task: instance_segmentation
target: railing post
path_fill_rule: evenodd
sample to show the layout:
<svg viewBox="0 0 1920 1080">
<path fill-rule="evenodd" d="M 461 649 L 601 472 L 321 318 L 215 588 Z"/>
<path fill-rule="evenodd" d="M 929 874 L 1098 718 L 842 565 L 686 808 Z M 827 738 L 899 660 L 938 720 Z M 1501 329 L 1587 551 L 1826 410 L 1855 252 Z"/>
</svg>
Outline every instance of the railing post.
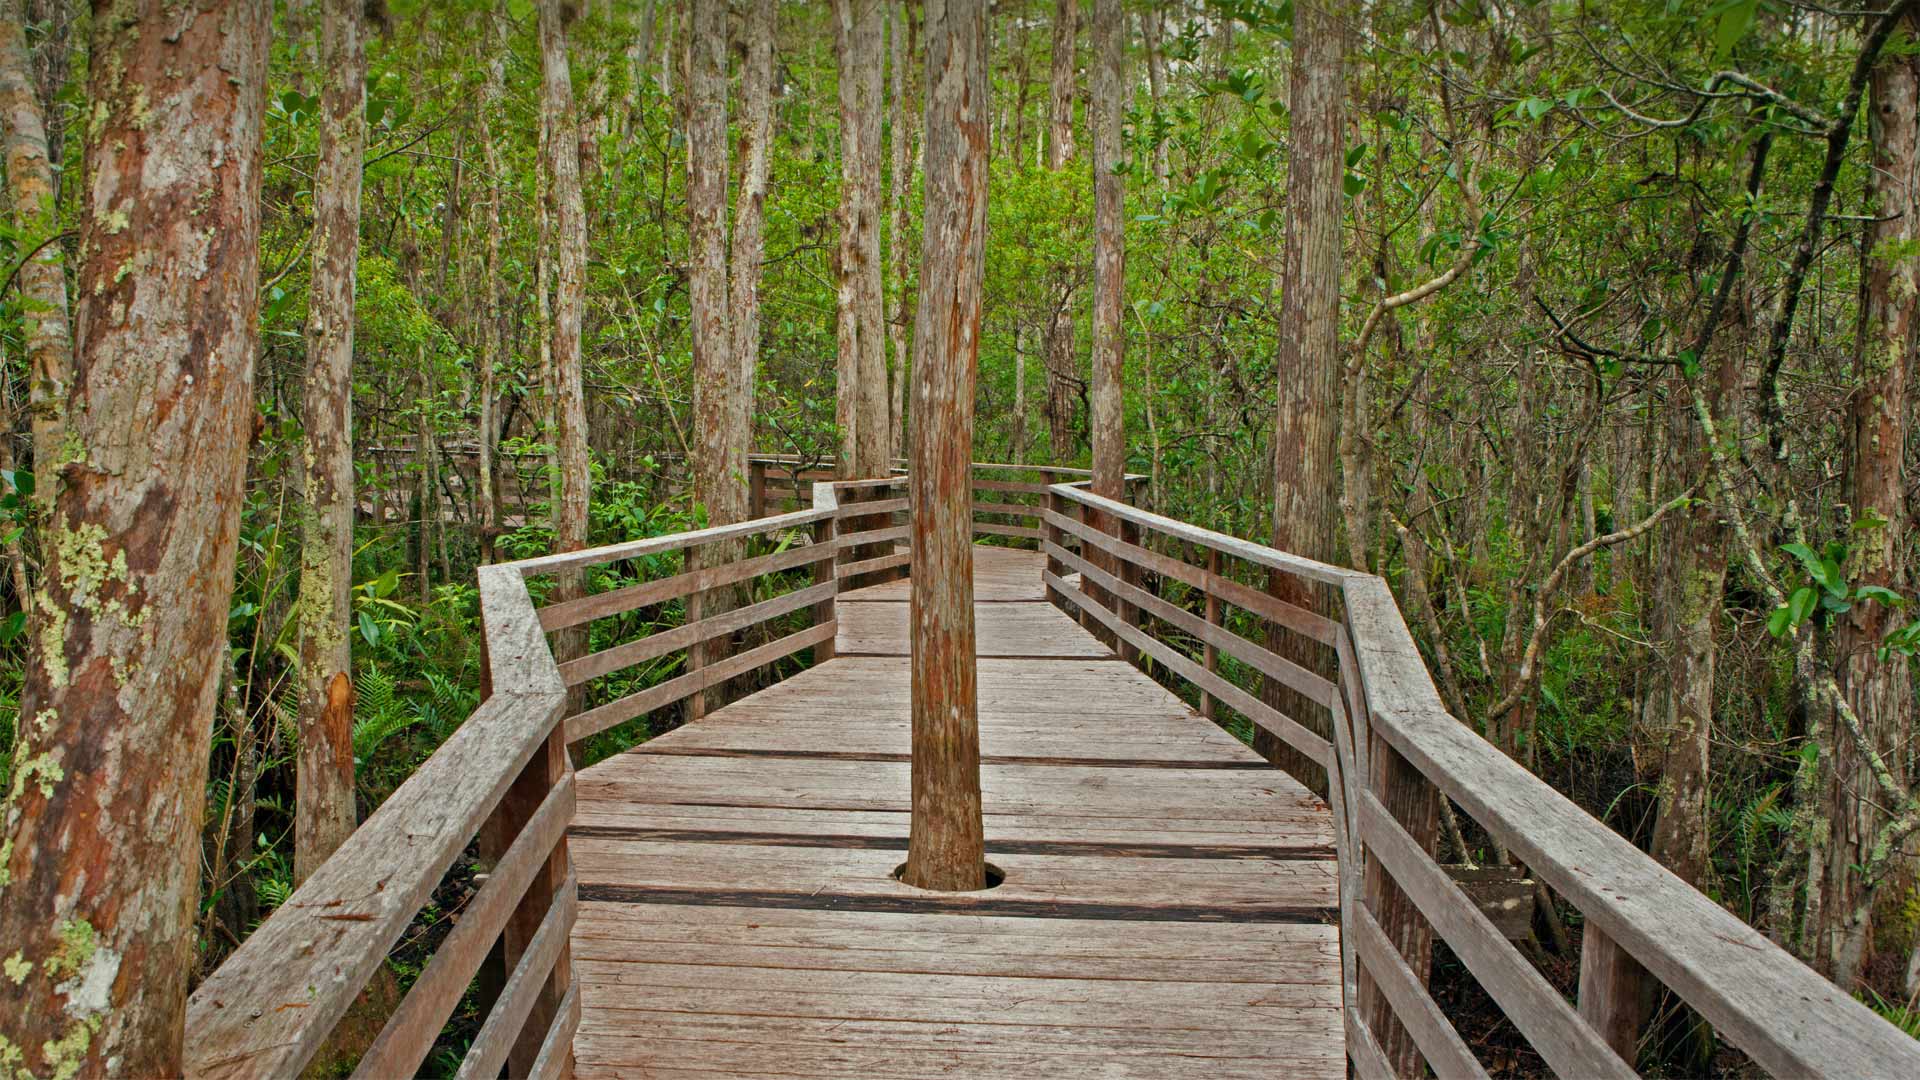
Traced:
<svg viewBox="0 0 1920 1080">
<path fill-rule="evenodd" d="M 1380 735 L 1369 732 L 1369 789 L 1427 856 L 1432 856 L 1438 829 L 1437 793 L 1429 781 Z M 1364 835 L 1360 843 L 1366 848 L 1362 901 L 1423 986 L 1427 984 L 1431 965 L 1432 927 L 1371 850 Z M 1396 1075 L 1406 1077 L 1424 1076 L 1424 1060 L 1413 1039 L 1394 1013 L 1393 1006 L 1362 966 L 1358 980 L 1359 1013 Z"/>
<path fill-rule="evenodd" d="M 829 516 L 813 524 L 813 543 L 823 551 L 821 557 L 812 563 L 812 579 L 815 585 L 836 582 L 836 553 L 834 549 L 836 534 L 836 517 Z M 812 608 L 814 626 L 828 625 L 836 620 L 837 585 L 834 591 Z M 830 637 L 812 647 L 813 662 L 817 665 L 832 659 L 836 656 L 836 638 Z"/>
<path fill-rule="evenodd" d="M 1051 514 L 1063 517 L 1067 515 L 1067 500 L 1052 489 L 1051 483 L 1043 497 L 1043 508 Z M 1064 549 L 1066 533 L 1043 514 L 1041 523 L 1046 543 Z M 1063 612 L 1072 613 L 1067 600 L 1050 582 L 1046 587 L 1046 596 L 1050 603 Z M 1047 573 L 1056 577 L 1064 577 L 1066 565 L 1050 552 L 1046 552 L 1045 569 Z"/>
<path fill-rule="evenodd" d="M 684 611 L 683 624 L 690 626 L 702 620 L 704 605 L 704 590 L 693 590 L 683 600 Z M 696 642 L 687 646 L 685 670 L 689 675 L 703 668 L 708 660 L 708 643 Z M 707 692 L 696 691 L 687 698 L 687 721 L 693 722 L 703 719 L 707 710 Z M 694 559 L 695 548 L 687 548 L 683 562 L 688 569 L 705 564 Z"/>
<path fill-rule="evenodd" d="M 478 833 L 482 857 L 489 866 L 503 854 L 556 787 L 572 769 L 566 742 L 564 717 L 556 717 L 546 738 L 511 784 Z M 477 977 L 480 981 L 484 1014 L 544 922 L 557 897 L 567 885 L 570 869 L 568 841 L 562 832 L 546 862 L 529 883 Z M 570 946 L 562 945 L 550 973 L 509 1053 L 509 1075 L 530 1075 L 544 1038 L 559 1012 L 571 983 Z M 481 689 L 483 701 L 494 692 L 491 653 L 485 633 L 481 637 Z M 572 1076 L 572 1054 L 569 1046 L 560 1075 Z"/>
<path fill-rule="evenodd" d="M 1585 924 L 1582 943 L 1578 1001 L 1579 1014 L 1623 1060 L 1631 1064 L 1637 1061 L 1640 1030 L 1647 1014 L 1649 980 L 1644 968 L 1590 919 Z"/>
<path fill-rule="evenodd" d="M 1144 575 L 1139 565 L 1123 555 L 1116 554 L 1112 561 L 1112 572 L 1123 583 L 1142 588 L 1144 581 Z M 1139 627 L 1141 620 L 1141 611 L 1137 605 L 1126 602 L 1117 593 L 1110 596 L 1115 613 L 1125 625 Z M 1121 542 L 1139 545 L 1142 538 L 1139 526 L 1123 519 L 1114 518 L 1114 534 Z M 1128 662 L 1138 664 L 1141 655 L 1139 649 L 1123 639 L 1117 639 L 1114 643 L 1119 656 Z"/>
<path fill-rule="evenodd" d="M 749 472 L 750 518 L 759 518 L 767 515 L 767 462 L 759 460 L 749 460 Z"/>
<path fill-rule="evenodd" d="M 1206 568 L 1205 619 L 1210 626 L 1221 626 L 1221 605 L 1214 586 L 1214 580 L 1218 575 L 1220 567 L 1220 556 L 1216 549 L 1208 547 Z M 1218 649 L 1211 641 L 1206 641 L 1203 650 L 1203 661 L 1206 672 L 1210 675 L 1218 674 Z M 1215 719 L 1215 700 L 1209 692 L 1201 690 L 1200 711 L 1202 716 L 1210 720 Z"/>
</svg>

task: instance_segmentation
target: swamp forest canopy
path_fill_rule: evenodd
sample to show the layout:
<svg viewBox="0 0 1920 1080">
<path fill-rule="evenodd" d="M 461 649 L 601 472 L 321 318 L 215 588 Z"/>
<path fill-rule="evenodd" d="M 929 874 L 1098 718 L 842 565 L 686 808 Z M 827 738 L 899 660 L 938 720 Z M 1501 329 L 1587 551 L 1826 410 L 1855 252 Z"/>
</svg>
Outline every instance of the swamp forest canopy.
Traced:
<svg viewBox="0 0 1920 1080">
<path fill-rule="evenodd" d="M 197 0 L 179 5 L 0 0 L 0 516 L 1 951 L 0 1072 L 54 1073 L 66 1059 L 177 1068 L 181 995 L 232 951 L 479 703 L 478 565 L 746 519 L 750 452 L 859 477 L 883 476 L 911 447 L 922 257 L 945 132 L 929 132 L 923 4 L 858 0 Z M 987 17 L 985 228 L 972 459 L 1092 468 L 1096 491 L 1144 476 L 1136 497 L 1158 513 L 1387 577 L 1451 712 L 1701 891 L 1909 1030 L 1920 1031 L 1920 765 L 1913 747 L 1916 447 L 1908 444 L 1920 302 L 1920 1 L 1837 9 L 1810 2 L 995 0 Z M 1681 1022 L 1645 1050 L 1677 1073 L 1739 1069 Z M 1575 933 L 1543 894 L 1536 961 L 1566 985 Z M 1499 865 L 1510 853 L 1444 813 L 1442 860 Z M 582 747 L 598 759 L 683 722 L 677 707 L 610 729 Z M 77 997 L 93 956 L 121 964 L 112 995 Z M 22 1017 L 64 1007 L 78 1047 Z M 1223 711 L 1223 722 L 1286 767 L 1311 772 Z M 665 664 L 637 673 L 622 694 L 676 674 Z M 421 962 L 403 947 L 388 963 L 403 982 Z M 599 643 L 561 633 L 555 649 L 575 657 Z"/>
</svg>

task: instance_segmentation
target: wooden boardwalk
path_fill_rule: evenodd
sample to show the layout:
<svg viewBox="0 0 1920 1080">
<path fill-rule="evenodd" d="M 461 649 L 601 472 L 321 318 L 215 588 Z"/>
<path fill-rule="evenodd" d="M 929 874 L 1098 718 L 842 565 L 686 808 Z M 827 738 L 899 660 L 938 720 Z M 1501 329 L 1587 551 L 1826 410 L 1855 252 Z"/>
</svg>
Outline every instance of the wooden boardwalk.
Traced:
<svg viewBox="0 0 1920 1080">
<path fill-rule="evenodd" d="M 578 1075 L 656 1077 L 1344 1077 L 1345 1072 L 1332 823 L 1325 805 L 1104 647 L 1043 599 L 1038 554 L 979 547 L 976 574 L 985 825 L 990 860 L 1007 874 L 1003 885 L 981 893 L 940 894 L 911 889 L 889 876 L 904 859 L 908 820 L 907 581 L 840 595 L 837 658 L 581 773 L 571 845 L 581 903 L 571 948 L 582 1013 L 575 1041 Z"/>
</svg>

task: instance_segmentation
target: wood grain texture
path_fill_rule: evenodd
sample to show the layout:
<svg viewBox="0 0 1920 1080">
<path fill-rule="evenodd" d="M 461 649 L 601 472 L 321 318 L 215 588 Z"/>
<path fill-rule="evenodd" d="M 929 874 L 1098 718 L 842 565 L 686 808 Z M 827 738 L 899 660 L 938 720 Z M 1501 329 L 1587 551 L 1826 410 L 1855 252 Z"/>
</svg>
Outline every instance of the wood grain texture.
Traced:
<svg viewBox="0 0 1920 1080">
<path fill-rule="evenodd" d="M 1333 835 L 1327 806 L 1139 671 L 1120 662 L 1041 596 L 1042 554 L 977 547 L 975 620 L 983 647 L 1032 648 L 1038 655 L 979 659 L 977 689 L 983 814 L 989 859 L 1008 874 L 1001 887 L 973 894 L 916 891 L 890 876 L 905 857 L 911 792 L 905 590 L 895 583 L 839 597 L 842 655 L 583 772 L 571 852 L 581 880 L 582 914 L 574 935 L 575 975 L 583 1008 L 575 1049 L 579 1076 L 931 1076 L 1341 1077 L 1345 1072 Z"/>
</svg>

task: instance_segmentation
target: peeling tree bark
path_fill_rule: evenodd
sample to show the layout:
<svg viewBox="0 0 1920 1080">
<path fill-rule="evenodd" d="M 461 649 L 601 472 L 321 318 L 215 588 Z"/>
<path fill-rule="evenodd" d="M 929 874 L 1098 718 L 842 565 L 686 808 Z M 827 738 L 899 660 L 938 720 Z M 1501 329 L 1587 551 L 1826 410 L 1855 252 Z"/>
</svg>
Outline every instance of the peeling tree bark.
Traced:
<svg viewBox="0 0 1920 1080">
<path fill-rule="evenodd" d="M 919 306 L 915 326 L 915 418 L 911 468 L 913 574 L 911 580 L 912 809 L 909 852 L 903 878 L 911 886 L 942 890 L 976 890 L 986 885 L 980 780 L 971 529 L 971 456 L 986 230 L 989 101 L 986 77 L 986 0 L 927 0 L 925 199 Z"/>
<path fill-rule="evenodd" d="M 880 168 L 883 4 L 878 0 L 834 0 L 835 46 L 840 73 L 839 92 L 842 156 L 842 173 L 837 281 L 838 345 L 836 416 L 840 426 L 839 474 L 846 479 L 885 476 L 889 468 L 888 382 L 886 372 L 879 221 L 881 211 Z"/>
<path fill-rule="evenodd" d="M 150 0 L 119 18 L 95 18 L 90 53 L 87 209 L 81 226 L 76 359 L 69 423 L 49 520 L 37 633 L 23 687 L 15 772 L 0 848 L 0 931 L 11 977 L 0 980 L 0 1058 L 31 1074 L 172 1076 L 180 1073 L 187 972 L 191 969 L 211 728 L 228 620 L 258 348 L 259 187 L 270 6 L 263 0 L 210 0 L 165 6 Z"/>
<path fill-rule="evenodd" d="M 30 372 L 29 406 L 35 459 L 36 500 L 44 507 L 50 506 L 55 486 L 54 473 L 64 435 L 63 415 L 68 403 L 72 340 L 62 245 L 53 239 L 58 231 L 57 188 L 53 177 L 46 121 L 24 32 L 25 15 L 10 2 L 0 25 L 0 130 L 4 130 L 4 154 L 13 222 L 24 248 L 39 247 L 18 271 L 19 286 L 27 304 L 22 315 L 24 345 Z"/>
<path fill-rule="evenodd" d="M 689 28 L 688 195 L 691 247 L 689 288 L 692 316 L 693 372 L 693 407 L 697 437 L 694 470 L 695 493 L 712 525 L 744 520 L 748 512 L 745 498 L 746 448 L 729 439 L 728 410 L 740 367 L 732 359 L 732 343 L 727 324 L 729 290 L 726 245 L 728 177 L 726 31 L 727 6 L 724 0 L 694 0 Z"/>
<path fill-rule="evenodd" d="M 320 54 L 322 79 L 319 150 L 314 180 L 315 219 L 306 343 L 308 365 L 304 395 L 305 459 L 305 505 L 303 509 L 299 618 L 301 683 L 295 829 L 295 885 L 303 882 L 352 832 L 356 825 L 355 778 L 352 733 L 355 693 L 351 675 L 350 638 L 354 492 L 351 404 L 356 279 L 365 134 L 366 25 L 362 0 L 323 0 Z"/>
<path fill-rule="evenodd" d="M 504 92 L 505 48 L 499 37 L 500 13 L 491 9 L 481 14 L 488 28 L 483 37 L 490 49 L 479 117 L 479 130 L 488 178 L 483 296 L 485 325 L 480 336 L 481 349 L 478 421 L 477 425 L 480 538 L 483 562 L 492 563 L 499 530 L 499 504 L 495 458 L 496 425 L 494 417 L 497 366 L 508 351 L 501 295 L 502 243 L 501 211 L 503 166 L 493 127 Z"/>
</svg>

